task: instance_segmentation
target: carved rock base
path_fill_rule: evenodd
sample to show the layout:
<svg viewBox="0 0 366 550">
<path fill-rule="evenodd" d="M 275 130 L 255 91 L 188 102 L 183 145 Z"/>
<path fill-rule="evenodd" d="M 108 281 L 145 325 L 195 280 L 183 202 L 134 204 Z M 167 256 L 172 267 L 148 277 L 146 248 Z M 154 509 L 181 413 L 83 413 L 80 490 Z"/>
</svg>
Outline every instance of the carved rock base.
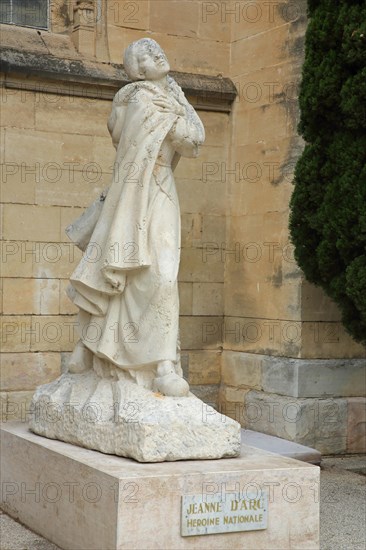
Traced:
<svg viewBox="0 0 366 550">
<path fill-rule="evenodd" d="M 30 429 L 37 434 L 107 453 L 132 458 L 140 462 L 156 462 L 192 459 L 214 459 L 239 456 L 240 450 L 240 425 L 235 421 L 222 415 L 190 393 L 188 397 L 169 397 L 154 393 L 126 379 L 117 380 L 101 378 L 92 370 L 79 374 L 66 373 L 52 383 L 39 387 L 34 396 L 32 404 L 33 415 L 30 424 Z"/>
</svg>

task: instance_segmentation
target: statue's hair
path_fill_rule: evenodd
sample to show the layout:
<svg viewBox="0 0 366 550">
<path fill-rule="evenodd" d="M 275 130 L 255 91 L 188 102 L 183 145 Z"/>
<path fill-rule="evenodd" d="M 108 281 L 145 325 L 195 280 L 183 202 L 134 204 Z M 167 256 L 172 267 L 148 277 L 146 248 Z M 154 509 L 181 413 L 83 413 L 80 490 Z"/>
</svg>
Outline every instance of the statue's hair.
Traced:
<svg viewBox="0 0 366 550">
<path fill-rule="evenodd" d="M 137 55 L 138 51 L 142 49 L 146 51 L 151 52 L 158 50 L 162 51 L 162 49 L 158 43 L 154 40 L 149 38 L 144 38 L 130 44 L 126 49 L 124 53 L 123 65 L 128 77 L 133 81 L 141 80 L 144 79 L 140 76 L 139 65 Z"/>
</svg>

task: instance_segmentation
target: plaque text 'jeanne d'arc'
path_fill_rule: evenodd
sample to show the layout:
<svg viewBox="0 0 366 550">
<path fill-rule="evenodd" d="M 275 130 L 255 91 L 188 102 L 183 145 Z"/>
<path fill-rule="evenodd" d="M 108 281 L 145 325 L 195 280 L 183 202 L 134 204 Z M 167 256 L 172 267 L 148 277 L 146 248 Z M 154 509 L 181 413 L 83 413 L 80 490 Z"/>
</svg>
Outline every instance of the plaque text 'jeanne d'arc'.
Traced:
<svg viewBox="0 0 366 550">
<path fill-rule="evenodd" d="M 194 495 L 182 496 L 181 535 L 184 536 L 203 535 L 217 533 L 259 530 L 267 528 L 268 499 L 266 494 L 262 494 L 259 499 L 255 494 L 247 494 L 244 499 L 235 494 L 223 496 L 201 495 Z"/>
</svg>

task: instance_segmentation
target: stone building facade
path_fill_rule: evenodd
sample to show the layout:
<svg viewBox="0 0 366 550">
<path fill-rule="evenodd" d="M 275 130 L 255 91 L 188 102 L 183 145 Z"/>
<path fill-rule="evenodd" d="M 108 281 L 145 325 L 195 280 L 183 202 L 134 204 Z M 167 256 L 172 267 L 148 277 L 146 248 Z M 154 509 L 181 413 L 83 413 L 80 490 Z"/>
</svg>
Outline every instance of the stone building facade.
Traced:
<svg viewBox="0 0 366 550">
<path fill-rule="evenodd" d="M 306 23 L 306 2 L 167 0 L 36 0 L 1 28 L 2 58 L 1 89 L 2 250 L 1 269 L 3 276 L 1 390 L 3 420 L 26 419 L 34 387 L 59 376 L 77 340 L 74 309 L 64 293 L 68 278 L 81 255 L 67 239 L 64 228 L 109 184 L 115 153 L 106 126 L 114 94 L 127 80 L 121 64 L 123 50 L 132 41 L 148 35 L 165 48 L 173 73 L 205 124 L 207 137 L 199 159 L 182 159 L 175 173 L 182 214 L 182 242 L 180 279 L 182 362 L 193 392 L 249 428 L 313 446 L 327 454 L 365 451 L 365 350 L 344 332 L 336 306 L 317 288 L 306 282 L 295 262 L 288 232 L 289 201 L 292 190 L 292 172 L 303 145 L 296 131 L 298 116 L 298 88 L 303 58 Z"/>
</svg>

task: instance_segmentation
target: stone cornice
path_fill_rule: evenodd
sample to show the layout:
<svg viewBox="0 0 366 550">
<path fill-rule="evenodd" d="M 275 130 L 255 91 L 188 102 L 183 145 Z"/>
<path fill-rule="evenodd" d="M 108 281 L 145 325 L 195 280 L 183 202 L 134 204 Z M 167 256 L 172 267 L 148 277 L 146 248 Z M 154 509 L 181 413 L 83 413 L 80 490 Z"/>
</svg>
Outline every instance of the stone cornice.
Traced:
<svg viewBox="0 0 366 550">
<path fill-rule="evenodd" d="M 112 99 L 118 89 L 130 82 L 121 64 L 105 63 L 83 59 L 70 59 L 58 57 L 50 54 L 21 50 L 4 46 L 0 54 L 2 85 L 9 88 L 19 88 L 27 90 L 35 90 L 66 95 L 86 96 L 91 98 Z M 237 91 L 232 81 L 228 78 L 171 71 L 172 75 L 190 98 L 197 109 L 226 112 L 230 112 L 232 104 L 236 97 Z"/>
</svg>

